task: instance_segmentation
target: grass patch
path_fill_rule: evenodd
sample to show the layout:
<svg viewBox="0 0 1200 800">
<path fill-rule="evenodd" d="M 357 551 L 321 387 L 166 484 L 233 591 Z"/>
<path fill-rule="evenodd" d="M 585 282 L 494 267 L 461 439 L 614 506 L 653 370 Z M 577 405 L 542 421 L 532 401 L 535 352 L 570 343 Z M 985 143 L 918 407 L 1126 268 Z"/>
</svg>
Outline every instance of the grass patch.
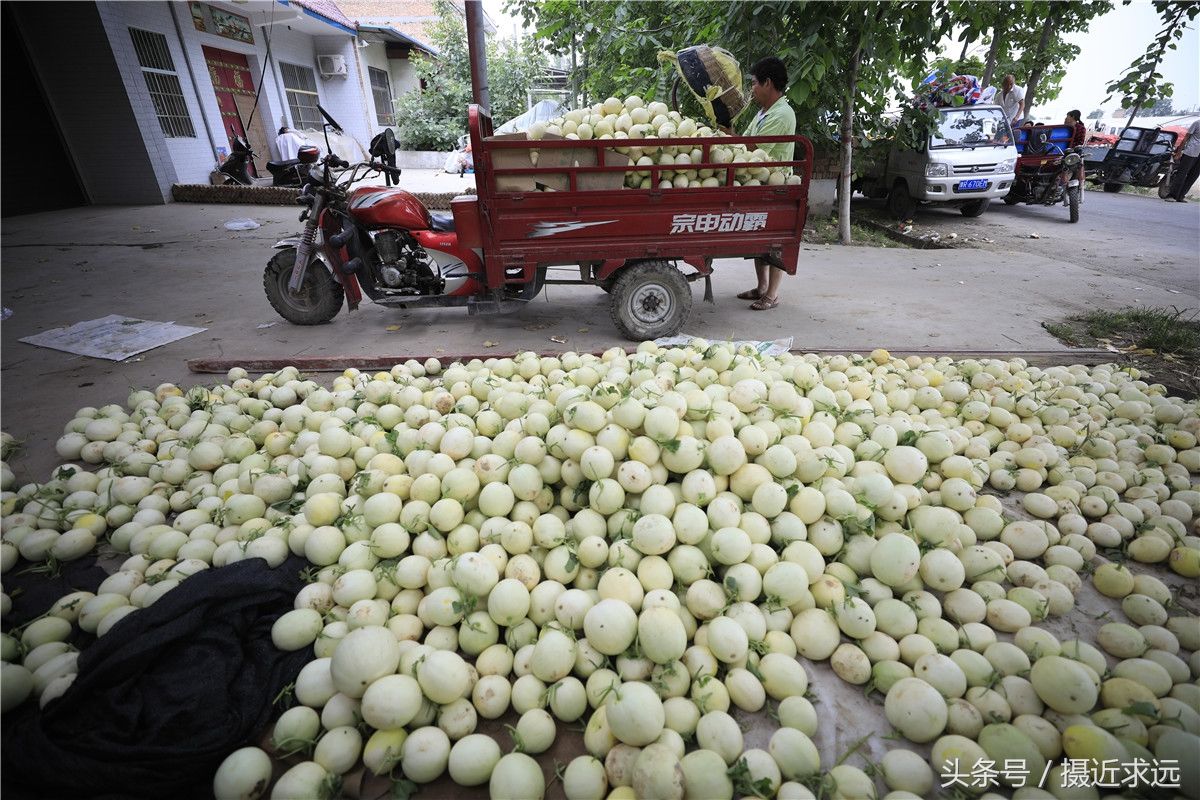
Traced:
<svg viewBox="0 0 1200 800">
<path fill-rule="evenodd" d="M 1195 354 L 1200 350 L 1200 322 L 1196 312 L 1178 309 L 1132 308 L 1118 311 L 1093 311 L 1076 318 L 1088 335 L 1096 339 L 1119 339 L 1136 349 L 1149 349 L 1157 353 L 1183 356 Z"/>
<path fill-rule="evenodd" d="M 802 241 L 806 244 L 838 244 L 838 217 L 832 216 L 827 218 L 809 218 L 806 223 Z M 852 245 L 859 246 L 897 248 L 906 246 L 873 229 L 851 220 Z"/>
<path fill-rule="evenodd" d="M 1098 310 L 1070 317 L 1062 321 L 1043 323 L 1043 329 L 1070 346 L 1105 348 L 1159 377 L 1161 381 L 1184 389 L 1193 394 L 1200 390 L 1200 314 L 1193 310 L 1170 308 L 1134 308 L 1114 310 Z"/>
</svg>

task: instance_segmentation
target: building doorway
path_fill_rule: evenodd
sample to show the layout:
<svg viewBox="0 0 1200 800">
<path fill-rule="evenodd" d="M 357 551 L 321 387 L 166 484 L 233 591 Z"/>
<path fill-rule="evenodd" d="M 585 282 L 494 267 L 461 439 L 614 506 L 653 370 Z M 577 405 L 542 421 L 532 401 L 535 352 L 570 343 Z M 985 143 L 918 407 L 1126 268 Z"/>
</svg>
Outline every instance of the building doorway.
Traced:
<svg viewBox="0 0 1200 800">
<path fill-rule="evenodd" d="M 221 114 L 222 124 L 227 140 L 237 136 L 244 136 L 255 153 L 254 163 L 249 165 L 250 173 L 256 177 L 264 175 L 265 163 L 270 157 L 271 152 L 263 121 L 263 108 L 254 109 L 255 99 L 254 79 L 246 55 L 204 46 L 203 51 Z"/>
<path fill-rule="evenodd" d="M 11 4 L 0 4 L 2 43 L 2 67 L 5 78 L 2 136 L 17 153 L 4 161 L 4 177 L 0 199 L 0 215 L 6 216 L 75 207 L 89 203 L 73 165 L 73 160 L 62 140 L 56 120 L 36 76 Z"/>
</svg>

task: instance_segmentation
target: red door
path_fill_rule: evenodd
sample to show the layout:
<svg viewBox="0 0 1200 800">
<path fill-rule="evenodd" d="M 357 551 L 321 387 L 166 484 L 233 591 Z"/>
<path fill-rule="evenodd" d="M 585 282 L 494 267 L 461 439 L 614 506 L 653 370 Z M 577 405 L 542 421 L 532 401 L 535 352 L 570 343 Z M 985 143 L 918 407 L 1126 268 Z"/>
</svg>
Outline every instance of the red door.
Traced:
<svg viewBox="0 0 1200 800">
<path fill-rule="evenodd" d="M 248 165 L 252 174 L 258 177 L 262 165 L 270 156 L 269 144 L 263 127 L 261 109 L 254 110 L 251 118 L 255 94 L 252 73 L 245 55 L 204 46 L 203 51 L 221 114 L 223 128 L 228 139 L 238 136 L 245 136 L 255 153 L 255 164 Z M 249 132 L 243 128 L 248 122 Z"/>
</svg>

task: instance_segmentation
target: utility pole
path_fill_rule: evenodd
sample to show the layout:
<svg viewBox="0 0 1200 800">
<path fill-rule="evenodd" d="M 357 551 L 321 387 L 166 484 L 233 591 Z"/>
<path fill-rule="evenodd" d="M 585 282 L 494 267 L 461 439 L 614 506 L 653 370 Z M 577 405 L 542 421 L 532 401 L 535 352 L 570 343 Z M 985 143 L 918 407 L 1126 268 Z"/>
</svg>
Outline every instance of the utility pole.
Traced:
<svg viewBox="0 0 1200 800">
<path fill-rule="evenodd" d="M 465 16 L 467 33 L 473 102 L 480 106 L 487 114 L 491 114 L 487 73 L 484 19 L 481 0 L 465 0 Z"/>
</svg>

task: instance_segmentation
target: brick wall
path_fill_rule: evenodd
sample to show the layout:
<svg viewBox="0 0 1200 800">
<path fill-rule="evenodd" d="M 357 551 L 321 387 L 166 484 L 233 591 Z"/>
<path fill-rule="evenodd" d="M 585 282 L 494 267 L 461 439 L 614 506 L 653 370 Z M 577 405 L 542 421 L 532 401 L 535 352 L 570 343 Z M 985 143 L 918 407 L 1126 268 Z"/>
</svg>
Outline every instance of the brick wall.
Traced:
<svg viewBox="0 0 1200 800">
<path fill-rule="evenodd" d="M 813 179 L 835 179 L 841 174 L 841 154 L 836 145 L 814 144 Z"/>
</svg>

